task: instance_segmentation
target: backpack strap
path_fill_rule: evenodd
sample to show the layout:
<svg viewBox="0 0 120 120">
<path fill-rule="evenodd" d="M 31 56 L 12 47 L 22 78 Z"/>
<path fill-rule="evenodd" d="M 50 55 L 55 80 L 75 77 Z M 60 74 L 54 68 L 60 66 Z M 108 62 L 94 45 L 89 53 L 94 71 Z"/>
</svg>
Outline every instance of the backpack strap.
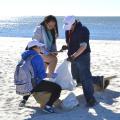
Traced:
<svg viewBox="0 0 120 120">
<path fill-rule="evenodd" d="M 33 90 L 32 91 L 36 88 L 36 82 L 35 82 L 35 79 L 37 79 L 37 78 L 33 78 L 31 79 L 31 82 L 33 86 Z M 29 56 L 27 59 L 30 59 L 30 62 L 35 56 L 38 56 L 39 54 Z M 31 71 L 29 71 L 32 77 L 32 72 Z M 32 66 L 32 67 L 34 67 Z M 32 64 L 31 64 L 32 65 Z"/>
<path fill-rule="evenodd" d="M 28 60 L 29 58 L 31 62 L 33 58 L 39 54 L 35 54 L 37 55 L 32 55 L 27 58 Z M 30 72 L 31 76 L 32 76 L 31 70 Z M 32 64 L 31 63 L 31 65 L 32 65 Z"/>
</svg>

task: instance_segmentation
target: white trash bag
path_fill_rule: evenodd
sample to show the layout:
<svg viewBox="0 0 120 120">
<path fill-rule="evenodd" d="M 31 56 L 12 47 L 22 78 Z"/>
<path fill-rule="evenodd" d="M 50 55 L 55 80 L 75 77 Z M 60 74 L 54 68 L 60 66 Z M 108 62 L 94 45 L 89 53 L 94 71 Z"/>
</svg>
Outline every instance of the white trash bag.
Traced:
<svg viewBox="0 0 120 120">
<path fill-rule="evenodd" d="M 71 69 L 70 62 L 67 61 L 67 60 L 63 60 L 65 61 L 58 67 L 56 71 L 58 75 L 57 76 L 55 79 L 51 80 L 52 81 L 56 83 L 61 86 L 63 90 L 68 90 L 72 91 L 76 86 L 77 84 L 75 80 L 73 80 L 71 72 Z"/>
<path fill-rule="evenodd" d="M 74 93 L 70 92 L 72 93 L 69 93 L 67 97 L 62 101 L 61 105 L 62 109 L 66 110 L 70 110 L 74 108 L 79 105 L 79 102 Z"/>
</svg>

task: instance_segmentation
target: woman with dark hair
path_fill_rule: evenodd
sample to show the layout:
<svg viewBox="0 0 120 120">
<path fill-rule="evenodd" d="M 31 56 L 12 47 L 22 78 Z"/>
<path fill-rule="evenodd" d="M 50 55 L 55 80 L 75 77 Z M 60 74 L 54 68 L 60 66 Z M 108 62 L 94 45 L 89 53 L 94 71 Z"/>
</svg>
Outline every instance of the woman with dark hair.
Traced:
<svg viewBox="0 0 120 120">
<path fill-rule="evenodd" d="M 41 56 L 43 57 L 44 61 L 46 64 L 46 69 L 48 66 L 48 72 L 51 76 L 55 76 L 58 74 L 54 73 L 54 69 L 55 70 L 57 63 L 57 57 L 56 57 L 57 55 L 56 40 L 58 36 L 58 26 L 56 18 L 52 15 L 48 15 L 50 16 L 46 16 L 43 21 L 43 22 L 40 23 L 35 29 L 32 39 L 36 39 L 37 40 L 41 43 L 44 43 L 45 45 L 44 49 L 43 47 L 42 49 Z"/>
</svg>

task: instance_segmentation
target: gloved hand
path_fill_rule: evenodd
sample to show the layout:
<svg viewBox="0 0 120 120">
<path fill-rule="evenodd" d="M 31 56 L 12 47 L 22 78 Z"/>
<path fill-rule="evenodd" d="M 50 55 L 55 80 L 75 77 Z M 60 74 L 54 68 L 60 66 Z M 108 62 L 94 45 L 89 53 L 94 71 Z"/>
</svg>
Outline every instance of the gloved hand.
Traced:
<svg viewBox="0 0 120 120">
<path fill-rule="evenodd" d="M 68 46 L 67 45 L 63 45 L 61 49 L 62 50 L 67 50 L 68 48 Z"/>
<path fill-rule="evenodd" d="M 76 59 L 75 58 L 74 56 L 69 56 L 67 59 L 67 61 L 72 62 Z"/>
</svg>

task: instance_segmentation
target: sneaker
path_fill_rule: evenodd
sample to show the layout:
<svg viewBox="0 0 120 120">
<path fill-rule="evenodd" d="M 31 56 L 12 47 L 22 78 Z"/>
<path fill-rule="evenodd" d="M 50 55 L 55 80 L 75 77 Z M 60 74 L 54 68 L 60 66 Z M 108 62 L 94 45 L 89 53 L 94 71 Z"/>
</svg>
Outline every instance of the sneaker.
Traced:
<svg viewBox="0 0 120 120">
<path fill-rule="evenodd" d="M 105 89 L 107 88 L 109 84 L 109 80 L 105 80 L 103 75 L 102 77 L 101 75 L 100 79 L 101 83 L 100 84 L 100 88 L 104 90 Z"/>
<path fill-rule="evenodd" d="M 22 100 L 19 105 L 19 107 L 24 107 L 27 101 L 26 100 Z"/>
<path fill-rule="evenodd" d="M 87 107 L 92 107 L 98 104 L 98 103 L 95 98 L 93 100 L 93 98 L 87 101 Z"/>
<path fill-rule="evenodd" d="M 55 113 L 54 109 L 53 108 L 53 107 L 46 105 L 43 110 L 44 112 L 49 113 Z"/>
</svg>

